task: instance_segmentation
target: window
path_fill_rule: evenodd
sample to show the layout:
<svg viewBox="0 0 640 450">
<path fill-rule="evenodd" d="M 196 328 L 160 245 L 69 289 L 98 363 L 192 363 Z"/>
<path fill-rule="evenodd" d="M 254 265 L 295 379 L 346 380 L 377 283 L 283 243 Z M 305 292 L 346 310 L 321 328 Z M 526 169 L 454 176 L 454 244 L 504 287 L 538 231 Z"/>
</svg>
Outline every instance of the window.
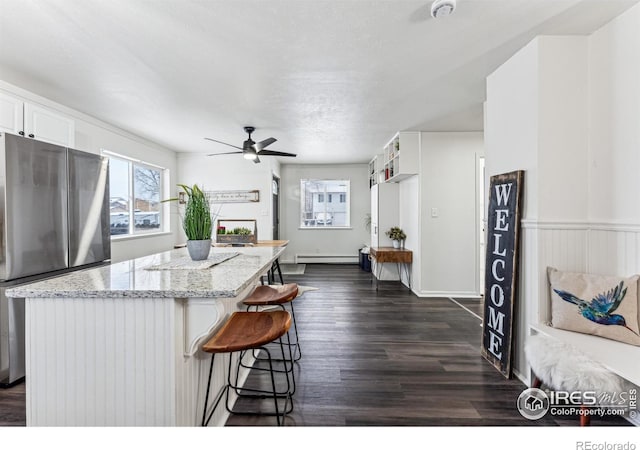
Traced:
<svg viewBox="0 0 640 450">
<path fill-rule="evenodd" d="M 163 177 L 165 169 L 142 162 L 128 159 L 106 151 L 102 152 L 109 157 L 110 211 L 110 223 L 111 235 L 130 235 L 161 231 L 163 223 L 162 209 L 160 201 L 163 196 Z"/>
<path fill-rule="evenodd" d="M 350 207 L 349 202 L 350 180 L 307 180 L 301 179 L 301 210 L 300 227 L 304 228 L 345 227 L 350 227 Z M 335 196 L 339 196 L 340 202 L 333 203 L 332 201 Z"/>
</svg>

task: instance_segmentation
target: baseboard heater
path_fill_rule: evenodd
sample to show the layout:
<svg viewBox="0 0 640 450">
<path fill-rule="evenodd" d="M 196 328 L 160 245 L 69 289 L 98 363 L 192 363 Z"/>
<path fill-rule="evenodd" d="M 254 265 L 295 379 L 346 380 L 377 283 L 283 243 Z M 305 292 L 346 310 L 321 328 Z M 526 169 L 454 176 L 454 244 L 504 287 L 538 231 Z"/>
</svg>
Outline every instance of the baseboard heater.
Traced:
<svg viewBox="0 0 640 450">
<path fill-rule="evenodd" d="M 310 263 L 308 264 L 316 263 L 339 264 L 359 264 L 359 259 L 357 255 L 328 255 L 314 254 L 312 255 L 296 254 L 295 258 L 295 262 L 298 264 Z"/>
</svg>

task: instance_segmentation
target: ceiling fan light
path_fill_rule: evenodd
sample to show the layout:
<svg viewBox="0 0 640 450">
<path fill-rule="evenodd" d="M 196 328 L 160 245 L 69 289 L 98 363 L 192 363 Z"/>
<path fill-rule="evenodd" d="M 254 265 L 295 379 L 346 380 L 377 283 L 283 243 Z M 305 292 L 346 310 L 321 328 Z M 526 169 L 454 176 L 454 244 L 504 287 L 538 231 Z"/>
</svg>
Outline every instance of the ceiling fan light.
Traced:
<svg viewBox="0 0 640 450">
<path fill-rule="evenodd" d="M 248 160 L 254 160 L 257 158 L 257 154 L 254 152 L 244 152 L 243 155 L 244 158 Z"/>
</svg>

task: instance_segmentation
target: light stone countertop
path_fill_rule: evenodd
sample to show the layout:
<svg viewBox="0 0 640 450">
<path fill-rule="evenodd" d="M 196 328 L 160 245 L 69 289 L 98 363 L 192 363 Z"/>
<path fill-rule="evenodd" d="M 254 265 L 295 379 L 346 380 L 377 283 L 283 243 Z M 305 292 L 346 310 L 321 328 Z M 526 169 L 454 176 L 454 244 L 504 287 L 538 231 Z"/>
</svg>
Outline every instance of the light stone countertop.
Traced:
<svg viewBox="0 0 640 450">
<path fill-rule="evenodd" d="M 216 253 L 240 253 L 239 255 L 207 269 L 179 270 L 146 270 L 145 268 L 167 263 L 188 257 L 187 248 L 182 248 L 105 266 L 76 271 L 53 278 L 11 288 L 6 291 L 6 296 L 16 298 L 120 298 L 124 297 L 137 298 L 190 298 L 235 297 L 270 268 L 273 261 L 284 251 L 284 247 L 212 247 L 210 257 Z"/>
</svg>

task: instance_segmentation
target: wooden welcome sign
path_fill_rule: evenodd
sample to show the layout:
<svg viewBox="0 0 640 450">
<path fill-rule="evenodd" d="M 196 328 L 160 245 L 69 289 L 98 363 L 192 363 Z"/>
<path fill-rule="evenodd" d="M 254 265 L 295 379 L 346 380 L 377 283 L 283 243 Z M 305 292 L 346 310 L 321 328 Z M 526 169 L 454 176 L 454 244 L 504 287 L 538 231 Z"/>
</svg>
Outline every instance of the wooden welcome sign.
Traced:
<svg viewBox="0 0 640 450">
<path fill-rule="evenodd" d="M 517 292 L 521 204 L 522 200 L 524 171 L 516 171 L 510 173 L 492 176 L 490 182 L 490 188 L 487 223 L 484 308 L 482 348 L 482 355 L 490 362 L 507 378 L 512 377 L 512 342 L 514 306 Z"/>
</svg>

